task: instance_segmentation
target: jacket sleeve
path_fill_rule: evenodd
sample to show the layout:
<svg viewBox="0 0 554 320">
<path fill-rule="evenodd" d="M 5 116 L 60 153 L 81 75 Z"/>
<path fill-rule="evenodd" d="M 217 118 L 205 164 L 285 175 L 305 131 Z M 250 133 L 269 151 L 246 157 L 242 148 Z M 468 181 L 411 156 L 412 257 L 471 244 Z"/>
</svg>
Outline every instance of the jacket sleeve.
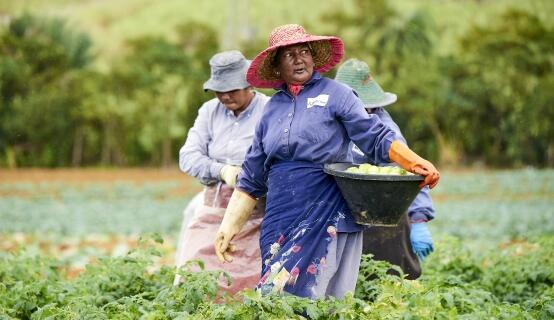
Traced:
<svg viewBox="0 0 554 320">
<path fill-rule="evenodd" d="M 248 150 L 243 163 L 242 168 L 237 181 L 237 188 L 247 193 L 255 198 L 259 198 L 267 193 L 267 171 L 265 167 L 267 156 L 262 143 L 263 133 L 263 125 L 261 120 L 256 127 L 254 138 L 252 144 Z"/>
<path fill-rule="evenodd" d="M 364 153 L 371 159 L 375 159 L 377 163 L 386 162 L 390 162 L 388 153 L 391 145 L 395 138 L 395 133 L 387 126 L 375 115 L 368 115 L 361 100 L 357 98 L 353 91 L 349 90 L 342 100 L 337 106 L 335 115 L 342 123 L 350 139 Z"/>
<path fill-rule="evenodd" d="M 206 185 L 216 183 L 220 180 L 219 173 L 224 164 L 218 162 L 208 156 L 208 145 L 211 140 L 210 124 L 211 118 L 211 113 L 207 104 L 204 104 L 199 110 L 198 115 L 193 126 L 189 131 L 185 144 L 181 148 L 179 152 L 179 166 L 182 171 L 198 179 L 201 183 Z"/>
<path fill-rule="evenodd" d="M 408 212 L 411 222 L 416 222 L 429 221 L 433 219 L 435 212 L 432 200 L 429 193 L 429 187 L 425 185 L 425 187 L 421 189 L 416 197 L 409 207 Z"/>
</svg>

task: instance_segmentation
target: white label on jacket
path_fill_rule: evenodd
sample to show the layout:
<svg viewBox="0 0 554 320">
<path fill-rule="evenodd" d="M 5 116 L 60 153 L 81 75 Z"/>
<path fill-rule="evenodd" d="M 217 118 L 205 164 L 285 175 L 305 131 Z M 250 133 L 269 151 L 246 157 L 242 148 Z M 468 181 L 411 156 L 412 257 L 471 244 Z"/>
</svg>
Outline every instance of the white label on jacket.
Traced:
<svg viewBox="0 0 554 320">
<path fill-rule="evenodd" d="M 314 98 L 308 98 L 307 101 L 307 108 L 312 108 L 310 107 L 318 106 L 325 107 L 328 101 L 329 97 L 330 96 L 326 94 L 322 94 Z"/>
</svg>

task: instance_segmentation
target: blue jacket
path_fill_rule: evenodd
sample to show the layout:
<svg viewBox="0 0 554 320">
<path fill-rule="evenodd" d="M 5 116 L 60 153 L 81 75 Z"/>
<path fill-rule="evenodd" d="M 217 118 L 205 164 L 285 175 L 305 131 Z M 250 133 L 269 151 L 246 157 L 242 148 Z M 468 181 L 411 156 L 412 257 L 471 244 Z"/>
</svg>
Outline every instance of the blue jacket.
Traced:
<svg viewBox="0 0 554 320">
<path fill-rule="evenodd" d="M 273 95 L 266 105 L 261 119 L 256 128 L 253 143 L 247 153 L 237 185 L 238 188 L 257 198 L 267 193 L 267 177 L 273 163 L 281 161 L 300 161 L 318 164 L 352 161 L 350 141 L 354 142 L 364 153 L 381 162 L 389 162 L 388 152 L 396 134 L 375 115 L 368 115 L 363 104 L 350 88 L 334 80 L 322 77 L 317 71 L 295 98 L 287 90 L 285 85 Z M 339 231 L 348 232 L 361 231 L 361 226 L 354 223 L 353 218 L 349 214 L 344 225 L 338 225 Z"/>
</svg>

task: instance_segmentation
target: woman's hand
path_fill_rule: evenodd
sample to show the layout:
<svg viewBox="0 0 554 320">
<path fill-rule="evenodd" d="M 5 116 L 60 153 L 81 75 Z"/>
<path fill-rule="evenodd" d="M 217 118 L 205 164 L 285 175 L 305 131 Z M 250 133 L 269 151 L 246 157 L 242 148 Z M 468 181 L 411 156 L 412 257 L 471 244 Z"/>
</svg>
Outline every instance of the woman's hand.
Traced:
<svg viewBox="0 0 554 320">
<path fill-rule="evenodd" d="M 228 185 L 234 188 L 236 185 L 237 179 L 239 174 L 241 170 L 241 167 L 237 166 L 229 165 L 224 165 L 220 171 L 220 178 Z"/>
<path fill-rule="evenodd" d="M 422 189 L 425 185 L 429 185 L 430 188 L 434 188 L 437 185 L 440 178 L 440 174 L 438 170 L 434 166 L 432 163 L 420 157 L 420 161 L 416 162 L 413 166 L 411 172 L 424 176 L 424 181 L 419 185 Z"/>
<path fill-rule="evenodd" d="M 427 185 L 431 188 L 433 188 L 437 185 L 440 178 L 440 173 L 434 166 L 432 163 L 420 157 L 403 143 L 397 140 L 392 142 L 389 152 L 389 158 L 407 171 L 424 176 L 424 181 L 420 183 L 420 189 Z"/>
<path fill-rule="evenodd" d="M 410 237 L 412 248 L 414 252 L 422 262 L 434 249 L 433 246 L 433 241 L 426 222 L 420 222 L 418 223 L 412 223 L 410 231 Z"/>
<path fill-rule="evenodd" d="M 235 189 L 228 204 L 223 220 L 216 235 L 214 242 L 215 252 L 221 263 L 230 262 L 233 260 L 230 254 L 235 251 L 235 246 L 230 242 L 238 232 L 239 233 L 251 214 L 255 206 L 257 201 L 246 193 L 238 189 Z"/>
<path fill-rule="evenodd" d="M 214 242 L 215 250 L 216 255 L 221 263 L 230 262 L 234 261 L 231 255 L 236 249 L 236 246 L 229 241 L 233 238 L 235 234 L 228 233 L 220 231 L 217 232 L 216 238 Z"/>
</svg>

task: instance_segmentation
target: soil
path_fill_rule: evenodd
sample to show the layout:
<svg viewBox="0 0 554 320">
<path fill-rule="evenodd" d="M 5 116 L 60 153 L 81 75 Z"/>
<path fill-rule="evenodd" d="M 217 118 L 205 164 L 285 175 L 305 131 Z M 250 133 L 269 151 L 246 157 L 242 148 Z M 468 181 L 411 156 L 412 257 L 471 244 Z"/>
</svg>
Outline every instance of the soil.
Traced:
<svg viewBox="0 0 554 320">
<path fill-rule="evenodd" d="M 0 182 L 44 182 L 49 181 L 82 183 L 83 182 L 93 182 L 130 181 L 140 183 L 145 182 L 171 180 L 185 181 L 194 179 L 176 169 L 138 168 L 90 169 L 47 169 L 42 168 L 38 169 L 0 169 Z"/>
<path fill-rule="evenodd" d="M 38 169 L 0 169 L 0 184 L 5 183 L 40 183 L 49 182 L 80 185 L 82 184 L 95 183 L 130 182 L 140 185 L 145 183 L 173 181 L 177 182 L 177 188 L 171 191 L 171 195 L 194 194 L 202 190 L 202 185 L 193 178 L 176 169 L 142 168 L 124 168 L 102 169 L 97 168 L 85 169 L 47 169 L 42 168 Z"/>
</svg>

